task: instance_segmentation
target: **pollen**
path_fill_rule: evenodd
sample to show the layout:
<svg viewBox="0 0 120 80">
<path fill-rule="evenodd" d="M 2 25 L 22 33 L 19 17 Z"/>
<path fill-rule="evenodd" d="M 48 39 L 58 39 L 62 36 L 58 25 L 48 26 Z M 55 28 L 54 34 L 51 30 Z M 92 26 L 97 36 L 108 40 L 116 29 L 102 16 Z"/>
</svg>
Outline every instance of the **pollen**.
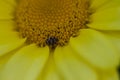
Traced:
<svg viewBox="0 0 120 80">
<path fill-rule="evenodd" d="M 15 15 L 15 19 L 17 26 L 16 28 L 19 33 L 20 36 L 24 38 L 27 38 L 26 42 L 30 44 L 33 43 L 34 43 L 41 47 L 48 46 L 63 46 L 68 44 L 71 37 L 76 37 L 78 34 L 79 30 L 83 28 L 87 28 L 86 24 L 89 22 L 89 6 L 90 0 L 20 0 L 18 5 L 16 9 Z"/>
</svg>

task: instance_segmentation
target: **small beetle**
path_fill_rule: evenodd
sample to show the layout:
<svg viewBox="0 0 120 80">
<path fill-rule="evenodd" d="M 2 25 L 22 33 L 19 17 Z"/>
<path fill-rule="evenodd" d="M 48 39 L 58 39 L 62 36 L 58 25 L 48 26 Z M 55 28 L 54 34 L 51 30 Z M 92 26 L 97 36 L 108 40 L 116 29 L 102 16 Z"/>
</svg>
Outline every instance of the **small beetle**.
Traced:
<svg viewBox="0 0 120 80">
<path fill-rule="evenodd" d="M 55 45 L 58 41 L 58 39 L 54 37 L 50 37 L 46 40 L 46 44 L 49 46 L 55 46 Z"/>
</svg>

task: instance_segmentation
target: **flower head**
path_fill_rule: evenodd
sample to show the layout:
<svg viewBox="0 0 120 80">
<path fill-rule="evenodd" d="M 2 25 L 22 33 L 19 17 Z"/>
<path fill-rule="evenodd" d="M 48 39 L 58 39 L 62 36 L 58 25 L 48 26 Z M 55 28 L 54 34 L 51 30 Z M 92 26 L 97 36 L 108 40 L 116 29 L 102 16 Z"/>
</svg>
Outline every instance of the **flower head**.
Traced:
<svg viewBox="0 0 120 80">
<path fill-rule="evenodd" d="M 20 1 L 12 0 L 0 0 L 0 58 L 0 80 L 119 80 L 117 69 L 119 65 L 120 55 L 120 35 L 119 37 L 120 29 L 120 0 L 18 0 Z"/>
</svg>

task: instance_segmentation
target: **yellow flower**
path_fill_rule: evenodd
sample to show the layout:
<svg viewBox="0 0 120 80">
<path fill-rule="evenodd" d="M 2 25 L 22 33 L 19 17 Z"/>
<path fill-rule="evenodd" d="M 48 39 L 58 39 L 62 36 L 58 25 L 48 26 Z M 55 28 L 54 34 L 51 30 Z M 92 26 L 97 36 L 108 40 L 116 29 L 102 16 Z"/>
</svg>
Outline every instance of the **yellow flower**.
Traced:
<svg viewBox="0 0 120 80">
<path fill-rule="evenodd" d="M 0 80 L 119 80 L 117 69 L 119 65 L 120 53 L 120 0 L 0 0 Z"/>
</svg>

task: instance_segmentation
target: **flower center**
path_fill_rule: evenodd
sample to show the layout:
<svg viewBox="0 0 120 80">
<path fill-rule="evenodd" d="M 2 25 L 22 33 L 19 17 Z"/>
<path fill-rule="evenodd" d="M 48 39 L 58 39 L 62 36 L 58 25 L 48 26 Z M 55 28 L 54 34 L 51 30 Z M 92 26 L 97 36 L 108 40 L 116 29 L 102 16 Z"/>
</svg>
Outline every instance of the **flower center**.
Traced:
<svg viewBox="0 0 120 80">
<path fill-rule="evenodd" d="M 86 28 L 86 23 L 88 22 L 89 14 L 89 6 L 90 0 L 20 0 L 20 1 L 17 8 L 16 13 L 16 17 L 17 29 L 22 37 L 24 38 L 25 36 L 27 39 L 27 41 L 25 42 L 32 44 L 30 43 L 35 43 L 41 47 L 43 47 L 47 45 L 50 46 L 62 46 L 66 45 L 69 41 L 70 37 L 78 36 L 77 35 L 80 29 L 85 28 Z"/>
</svg>

